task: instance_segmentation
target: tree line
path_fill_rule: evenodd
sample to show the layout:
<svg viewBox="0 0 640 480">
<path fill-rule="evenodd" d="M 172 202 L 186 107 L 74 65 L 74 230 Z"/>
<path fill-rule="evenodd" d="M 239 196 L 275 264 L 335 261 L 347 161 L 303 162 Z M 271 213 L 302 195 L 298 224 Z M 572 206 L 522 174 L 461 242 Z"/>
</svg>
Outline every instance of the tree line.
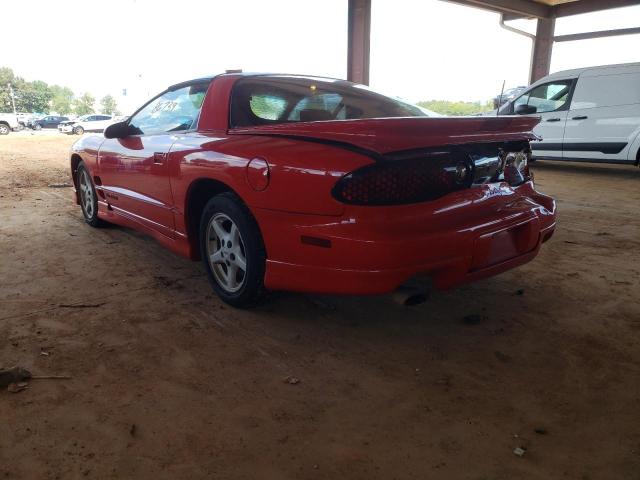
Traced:
<svg viewBox="0 0 640 480">
<path fill-rule="evenodd" d="M 13 101 L 15 102 L 15 108 L 17 112 L 34 113 L 44 113 L 55 112 L 61 115 L 73 113 L 77 115 L 83 115 L 95 113 L 95 106 L 96 99 L 87 91 L 77 98 L 71 89 L 65 86 L 49 85 L 45 81 L 37 80 L 29 82 L 20 77 L 15 75 L 12 69 L 5 67 L 0 67 L 0 112 L 13 112 Z M 118 115 L 117 103 L 114 97 L 106 94 L 100 101 L 101 113 L 109 115 Z M 11 96 L 11 88 L 13 92 L 13 100 Z"/>
</svg>

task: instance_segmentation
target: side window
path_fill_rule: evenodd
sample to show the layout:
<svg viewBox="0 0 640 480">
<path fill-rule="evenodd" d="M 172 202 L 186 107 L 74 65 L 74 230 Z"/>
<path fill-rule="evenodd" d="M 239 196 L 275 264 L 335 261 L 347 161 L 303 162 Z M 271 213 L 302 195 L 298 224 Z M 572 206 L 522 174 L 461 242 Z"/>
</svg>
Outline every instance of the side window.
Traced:
<svg viewBox="0 0 640 480">
<path fill-rule="evenodd" d="M 346 110 L 343 103 L 343 97 L 336 93 L 327 93 L 304 97 L 298 102 L 289 115 L 288 120 L 293 121 L 314 121 L 340 119 L 346 119 Z"/>
<path fill-rule="evenodd" d="M 521 105 L 528 105 L 536 107 L 536 113 L 541 113 L 555 111 L 566 106 L 572 82 L 571 80 L 552 82 L 540 85 L 531 90 L 520 97 L 514 102 L 514 109 Z"/>
<path fill-rule="evenodd" d="M 194 127 L 209 84 L 204 83 L 187 86 L 179 89 L 166 92 L 155 98 L 132 117 L 129 123 L 136 135 L 148 135 L 189 130 Z"/>
<path fill-rule="evenodd" d="M 258 118 L 266 120 L 278 120 L 284 113 L 288 105 L 288 101 L 283 97 L 273 94 L 255 94 L 250 97 L 249 104 L 252 113 Z"/>
<path fill-rule="evenodd" d="M 571 104 L 571 109 L 584 109 L 611 106 L 627 105 L 640 103 L 640 73 L 631 73 L 627 74 L 606 75 L 594 76 L 581 76 L 577 83 Z"/>
</svg>

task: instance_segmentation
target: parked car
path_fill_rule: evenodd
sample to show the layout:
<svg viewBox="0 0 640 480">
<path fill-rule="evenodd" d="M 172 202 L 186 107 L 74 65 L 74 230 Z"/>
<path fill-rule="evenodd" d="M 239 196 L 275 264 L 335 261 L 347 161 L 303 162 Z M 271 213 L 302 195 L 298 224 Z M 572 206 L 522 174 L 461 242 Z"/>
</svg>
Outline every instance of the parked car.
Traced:
<svg viewBox="0 0 640 480">
<path fill-rule="evenodd" d="M 85 115 L 74 121 L 69 121 L 63 122 L 58 125 L 58 129 L 63 133 L 81 135 L 85 132 L 103 132 L 106 127 L 113 123 L 113 117 L 109 115 L 97 114 L 90 115 Z"/>
<path fill-rule="evenodd" d="M 28 113 L 17 113 L 17 119 L 19 124 L 19 128 L 27 128 L 29 122 L 33 115 L 34 114 Z"/>
<path fill-rule="evenodd" d="M 30 116 L 25 118 L 24 123 L 25 121 L 25 127 L 27 128 L 34 129 L 35 127 L 35 122 L 45 117 L 47 115 L 41 114 L 37 114 L 35 113 Z"/>
<path fill-rule="evenodd" d="M 12 113 L 0 113 L 0 135 L 7 135 L 13 130 L 19 128 L 18 120 L 16 115 Z"/>
<path fill-rule="evenodd" d="M 499 114 L 504 115 L 540 115 L 542 120 L 533 130 L 542 139 L 531 144 L 535 159 L 638 164 L 640 160 L 640 63 L 574 69 L 555 73 L 536 82 L 518 97 L 501 108 Z"/>
<path fill-rule="evenodd" d="M 61 122 L 69 120 L 68 117 L 63 116 L 47 115 L 40 119 L 36 120 L 32 122 L 32 129 L 39 130 L 43 128 L 56 128 Z"/>
<path fill-rule="evenodd" d="M 525 86 L 520 86 L 516 87 L 510 88 L 500 94 L 496 95 L 493 99 L 493 108 L 495 109 L 514 99 L 528 87 Z"/>
<path fill-rule="evenodd" d="M 429 273 L 436 288 L 446 288 L 492 275 L 531 261 L 555 230 L 555 200 L 536 191 L 528 170 L 529 141 L 535 138 L 531 131 L 539 119 L 532 117 L 430 118 L 416 107 L 345 81 L 304 76 L 231 73 L 175 84 L 145 104 L 129 120 L 108 126 L 103 137 L 85 136 L 73 145 L 70 160 L 76 195 L 86 223 L 95 227 L 105 221 L 130 226 L 153 236 L 172 251 L 193 259 L 202 258 L 214 291 L 228 304 L 244 308 L 258 302 L 266 289 L 348 294 L 378 294 L 392 291 L 416 274 Z"/>
</svg>

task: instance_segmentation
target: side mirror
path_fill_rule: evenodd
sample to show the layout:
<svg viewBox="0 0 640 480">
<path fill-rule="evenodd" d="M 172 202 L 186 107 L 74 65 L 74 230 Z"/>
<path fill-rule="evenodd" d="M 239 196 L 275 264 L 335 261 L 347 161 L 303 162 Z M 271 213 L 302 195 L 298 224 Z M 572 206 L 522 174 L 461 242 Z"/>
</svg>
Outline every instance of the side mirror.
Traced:
<svg viewBox="0 0 640 480">
<path fill-rule="evenodd" d="M 537 108 L 534 106 L 529 105 L 525 104 L 520 104 L 515 108 L 515 112 L 514 113 L 518 115 L 526 115 L 533 114 L 537 112 Z"/>
<path fill-rule="evenodd" d="M 126 122 L 120 122 L 114 123 L 110 125 L 104 130 L 104 134 L 105 138 L 112 139 L 116 139 L 125 138 L 132 134 L 128 123 Z"/>
</svg>

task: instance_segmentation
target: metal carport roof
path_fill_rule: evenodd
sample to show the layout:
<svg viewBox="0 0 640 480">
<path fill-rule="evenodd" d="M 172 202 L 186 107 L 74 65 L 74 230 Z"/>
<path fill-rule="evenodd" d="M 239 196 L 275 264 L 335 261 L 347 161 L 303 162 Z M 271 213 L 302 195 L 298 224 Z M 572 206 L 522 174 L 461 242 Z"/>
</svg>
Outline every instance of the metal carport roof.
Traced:
<svg viewBox="0 0 640 480">
<path fill-rule="evenodd" d="M 555 36 L 555 19 L 557 18 L 635 5 L 640 5 L 640 0 L 444 0 L 449 2 L 496 12 L 501 14 L 500 27 L 531 37 L 533 42 L 531 59 L 530 78 L 531 83 L 549 73 L 552 50 L 554 42 L 568 41 L 617 35 L 640 34 L 640 27 L 620 29 Z M 372 0 L 348 0 L 348 79 L 356 82 L 369 84 L 369 67 L 371 4 Z M 537 26 L 535 35 L 508 26 L 503 22 L 522 18 L 537 19 Z"/>
</svg>

